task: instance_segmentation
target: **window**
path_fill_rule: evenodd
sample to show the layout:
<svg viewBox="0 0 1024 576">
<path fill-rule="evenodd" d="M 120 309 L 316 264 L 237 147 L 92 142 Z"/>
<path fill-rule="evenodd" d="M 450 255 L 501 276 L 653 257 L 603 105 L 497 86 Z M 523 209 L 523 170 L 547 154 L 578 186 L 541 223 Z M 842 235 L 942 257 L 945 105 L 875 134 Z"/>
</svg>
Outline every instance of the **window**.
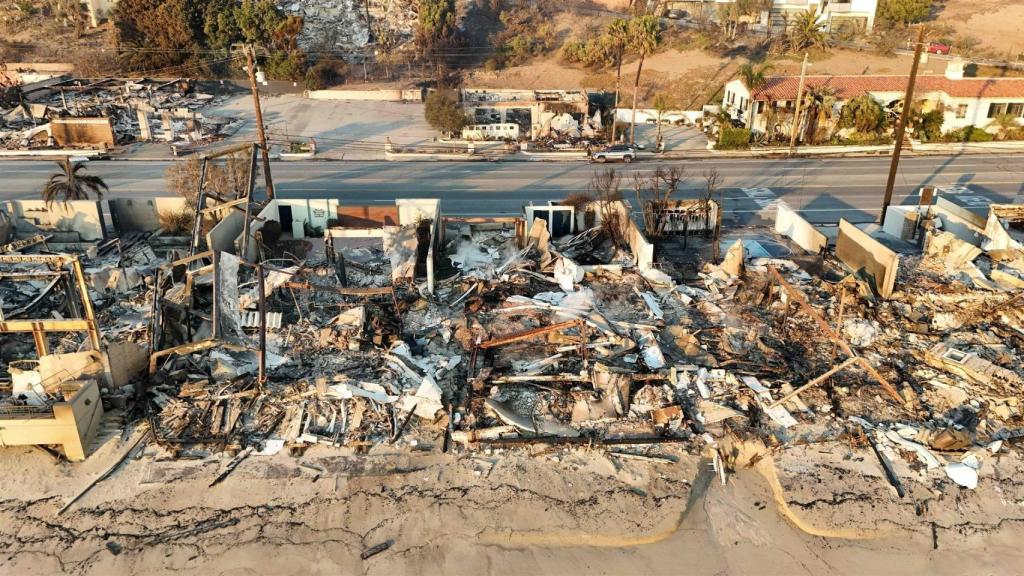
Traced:
<svg viewBox="0 0 1024 576">
<path fill-rule="evenodd" d="M 1008 105 L 1007 112 L 1012 115 L 1016 117 L 1024 117 L 1024 103 L 1012 103 Z"/>
<path fill-rule="evenodd" d="M 990 105 L 987 117 L 989 118 L 993 118 L 998 115 L 1006 113 L 1007 108 L 1007 104 L 996 104 L 994 103 Z"/>
<path fill-rule="evenodd" d="M 968 104 L 961 104 L 957 106 L 956 117 L 958 119 L 962 119 L 966 118 L 968 110 Z"/>
</svg>

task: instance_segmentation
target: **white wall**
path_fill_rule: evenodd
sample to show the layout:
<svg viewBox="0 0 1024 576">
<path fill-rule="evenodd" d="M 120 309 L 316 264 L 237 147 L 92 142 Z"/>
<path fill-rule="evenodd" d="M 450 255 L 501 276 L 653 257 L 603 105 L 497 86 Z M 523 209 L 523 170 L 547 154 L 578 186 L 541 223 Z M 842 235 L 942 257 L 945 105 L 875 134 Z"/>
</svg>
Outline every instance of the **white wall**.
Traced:
<svg viewBox="0 0 1024 576">
<path fill-rule="evenodd" d="M 422 91 L 418 89 L 406 89 L 354 90 L 328 89 L 324 90 L 306 91 L 306 98 L 321 100 L 354 101 L 392 101 L 396 102 L 411 101 L 422 101 Z"/>
<path fill-rule="evenodd" d="M 791 239 L 796 244 L 811 254 L 818 254 L 828 245 L 828 238 L 783 202 L 779 202 L 775 224 L 775 232 Z"/>
<path fill-rule="evenodd" d="M 219 252 L 227 252 L 233 254 L 237 254 L 236 243 L 243 231 L 244 227 L 244 215 L 240 210 L 231 209 L 227 215 L 215 226 L 213 227 L 207 235 L 207 244 L 210 249 Z"/>
<path fill-rule="evenodd" d="M 71 231 L 78 232 L 83 241 L 91 241 L 100 240 L 105 237 L 105 227 L 100 202 L 87 200 L 73 201 L 66 203 L 58 201 L 47 206 L 46 202 L 39 200 L 13 200 L 8 202 L 8 212 L 18 218 L 22 218 L 41 228 L 62 231 Z"/>
<path fill-rule="evenodd" d="M 185 198 L 175 197 L 143 198 L 121 198 L 111 199 L 107 201 L 111 216 L 112 224 L 119 233 L 142 232 L 156 231 L 161 228 L 159 217 L 160 212 L 178 212 L 185 208 Z"/>
<path fill-rule="evenodd" d="M 885 233 L 897 238 L 905 240 L 910 239 L 904 233 L 905 226 L 909 215 L 919 212 L 918 206 L 891 206 L 887 209 L 885 220 L 882 228 Z"/>
<path fill-rule="evenodd" d="M 250 223 L 250 232 L 253 236 L 263 225 L 266 220 L 280 221 L 279 206 L 291 206 L 293 222 L 290 227 L 287 223 L 282 223 L 283 232 L 290 233 L 294 236 L 301 238 L 305 222 L 322 229 L 327 229 L 328 219 L 337 219 L 337 208 L 340 202 L 336 199 L 274 199 L 257 215 L 258 219 Z M 421 218 L 432 219 L 434 223 L 432 237 L 434 243 L 438 242 L 440 226 L 440 199 L 399 199 L 395 201 L 399 211 L 399 225 L 412 225 Z M 255 242 L 250 241 L 245 259 L 252 261 L 256 256 Z"/>
</svg>

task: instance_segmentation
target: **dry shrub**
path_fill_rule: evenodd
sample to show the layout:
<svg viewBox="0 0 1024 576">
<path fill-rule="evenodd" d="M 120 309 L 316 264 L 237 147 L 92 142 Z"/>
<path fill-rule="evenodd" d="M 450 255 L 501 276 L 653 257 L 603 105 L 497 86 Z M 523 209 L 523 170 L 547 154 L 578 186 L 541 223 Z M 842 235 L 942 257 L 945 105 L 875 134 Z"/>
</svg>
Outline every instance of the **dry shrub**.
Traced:
<svg viewBox="0 0 1024 576">
<path fill-rule="evenodd" d="M 584 192 L 578 192 L 567 195 L 561 202 L 562 205 L 575 207 L 577 211 L 581 210 L 594 200 L 594 198 L 591 194 Z"/>
<path fill-rule="evenodd" d="M 167 233 L 171 235 L 186 235 L 190 234 L 194 224 L 195 212 L 187 206 L 177 210 L 162 210 L 158 212 L 158 219 L 162 229 Z"/>
</svg>

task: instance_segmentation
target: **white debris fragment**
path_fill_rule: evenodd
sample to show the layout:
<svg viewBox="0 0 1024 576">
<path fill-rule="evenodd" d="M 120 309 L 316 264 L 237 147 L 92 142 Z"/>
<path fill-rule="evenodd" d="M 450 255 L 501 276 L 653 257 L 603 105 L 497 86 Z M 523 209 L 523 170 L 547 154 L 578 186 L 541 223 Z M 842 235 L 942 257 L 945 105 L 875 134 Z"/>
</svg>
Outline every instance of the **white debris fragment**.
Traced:
<svg viewBox="0 0 1024 576">
<path fill-rule="evenodd" d="M 945 471 L 948 477 L 960 486 L 970 489 L 976 489 L 978 482 L 978 472 L 973 468 L 961 462 L 956 462 L 945 465 Z"/>
<path fill-rule="evenodd" d="M 557 260 L 555 264 L 553 274 L 560 287 L 566 292 L 572 292 L 576 284 L 584 279 L 584 270 L 572 260 L 568 258 L 562 257 Z"/>
<path fill-rule="evenodd" d="M 641 330 L 637 330 L 638 341 L 642 351 L 645 364 L 652 370 L 662 369 L 666 364 L 665 358 L 662 351 L 652 330 L 646 329 Z"/>
<path fill-rule="evenodd" d="M 634 287 L 634 292 L 642 298 L 651 312 L 653 317 L 659 320 L 664 320 L 664 314 L 654 295 L 649 292 L 642 292 L 638 289 Z"/>
<path fill-rule="evenodd" d="M 878 336 L 880 330 L 876 322 L 858 318 L 850 318 L 844 321 L 843 327 L 843 331 L 849 344 L 858 347 L 863 347 L 870 346 Z"/>
</svg>

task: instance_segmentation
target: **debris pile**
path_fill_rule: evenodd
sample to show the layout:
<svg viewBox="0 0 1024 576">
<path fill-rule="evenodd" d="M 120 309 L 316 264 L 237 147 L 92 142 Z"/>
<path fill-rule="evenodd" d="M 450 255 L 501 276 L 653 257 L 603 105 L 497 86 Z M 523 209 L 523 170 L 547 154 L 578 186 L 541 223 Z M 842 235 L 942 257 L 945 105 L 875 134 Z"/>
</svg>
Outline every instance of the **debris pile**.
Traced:
<svg viewBox="0 0 1024 576">
<path fill-rule="evenodd" d="M 668 442 L 710 457 L 724 476 L 729 467 L 728 442 L 753 439 L 773 449 L 840 440 L 872 452 L 900 495 L 912 481 L 940 491 L 945 482 L 972 489 L 990 472 L 985 463 L 1024 437 L 1020 388 L 1024 381 L 1024 289 L 1015 284 L 1024 263 L 1014 212 L 998 211 L 980 246 L 962 247 L 939 231 L 928 231 L 923 251 L 894 254 L 860 231 L 841 228 L 838 249 L 808 255 L 778 234 L 772 241 L 793 247 L 792 259 L 764 257 L 753 241 L 720 241 L 714 202 L 661 231 L 659 243 L 678 233 L 694 246 L 713 241 L 723 258 L 704 261 L 696 274 L 669 276 L 671 262 L 651 261 L 656 249 L 632 221 L 612 217 L 631 213 L 622 201 L 526 207 L 531 218 L 440 218 L 437 204 L 403 200 L 392 210 L 310 204 L 329 225 L 307 223 L 284 232 L 273 216 L 292 213 L 273 205 L 249 207 L 245 196 L 212 207 L 238 216 L 234 243 L 194 232 L 181 250 L 156 246 L 154 235 L 101 242 L 86 249 L 84 275 L 105 343 L 131 344 L 147 350 L 143 377 L 106 393 L 149 417 L 156 442 L 173 453 L 231 451 L 241 458 L 320 445 L 368 451 L 381 444 L 448 451 L 530 444 L 633 447 L 626 457 L 653 458 L 647 447 Z M 4 278 L 28 281 L 32 292 L 3 291 L 5 319 L 27 308 L 37 315 L 69 315 L 67 300 L 41 298 L 55 281 L 36 262 L 5 271 Z M 87 336 L 75 335 L 53 349 L 74 352 Z M 34 385 L 18 375 L 22 402 L 29 402 Z M 43 245 L 24 240 L 19 249 Z M 20 364 L 9 362 L 11 379 Z"/>
<path fill-rule="evenodd" d="M 134 79 L 130 80 L 105 78 L 96 80 L 70 79 L 37 87 L 23 93 L 20 102 L 8 109 L 0 110 L 0 146 L 7 149 L 72 148 L 104 149 L 136 142 L 159 142 L 198 145 L 218 140 L 234 133 L 241 125 L 238 119 L 216 115 L 204 116 L 200 110 L 217 102 L 215 95 L 198 91 L 195 81 L 185 79 L 167 80 Z"/>
<path fill-rule="evenodd" d="M 333 1 L 317 0 L 281 0 L 277 4 L 287 15 L 303 17 L 303 31 L 299 38 L 299 45 L 305 50 L 350 50 L 363 48 L 369 44 L 382 43 L 380 36 L 389 35 L 388 43 L 406 44 L 412 40 L 418 17 L 416 4 L 397 0 L 337 0 Z"/>
</svg>

